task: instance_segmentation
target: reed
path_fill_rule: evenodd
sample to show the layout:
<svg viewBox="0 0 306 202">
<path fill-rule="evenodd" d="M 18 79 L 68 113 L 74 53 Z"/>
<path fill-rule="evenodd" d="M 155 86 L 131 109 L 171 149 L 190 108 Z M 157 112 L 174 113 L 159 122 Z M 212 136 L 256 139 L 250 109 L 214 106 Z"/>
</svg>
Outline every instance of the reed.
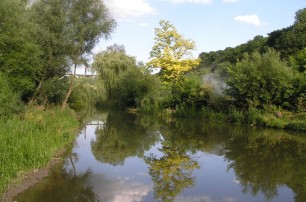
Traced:
<svg viewBox="0 0 306 202">
<path fill-rule="evenodd" d="M 0 179 L 0 195 L 1 197 L 10 184 L 19 180 L 26 172 L 46 166 L 56 152 L 74 139 L 75 134 L 79 124 L 75 113 L 68 109 L 63 111 L 58 109 L 44 110 L 42 109 L 32 108 L 27 110 L 24 114 L 12 117 L 8 119 L 0 118 Z"/>
</svg>

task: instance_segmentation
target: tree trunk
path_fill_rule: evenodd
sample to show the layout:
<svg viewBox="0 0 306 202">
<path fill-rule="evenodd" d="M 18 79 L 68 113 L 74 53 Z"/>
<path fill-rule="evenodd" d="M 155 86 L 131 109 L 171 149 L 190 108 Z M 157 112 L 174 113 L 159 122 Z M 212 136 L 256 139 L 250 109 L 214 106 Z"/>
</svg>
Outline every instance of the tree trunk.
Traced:
<svg viewBox="0 0 306 202">
<path fill-rule="evenodd" d="M 38 95 L 43 83 L 42 81 L 39 81 L 39 84 L 35 90 L 34 94 L 30 100 L 28 104 L 31 105 L 34 103 L 35 103 L 37 95 Z"/>
<path fill-rule="evenodd" d="M 61 110 L 62 108 L 62 110 L 65 109 L 66 106 L 70 95 L 73 89 L 74 80 L 75 76 L 74 75 L 71 77 L 71 81 L 65 98 L 62 104 Z"/>
<path fill-rule="evenodd" d="M 65 109 L 66 106 L 70 95 L 73 89 L 74 80 L 76 76 L 76 69 L 77 65 L 75 63 L 74 68 L 74 75 L 71 76 L 71 80 L 68 91 L 64 100 L 62 104 L 61 110 L 62 108 L 62 110 Z"/>
</svg>

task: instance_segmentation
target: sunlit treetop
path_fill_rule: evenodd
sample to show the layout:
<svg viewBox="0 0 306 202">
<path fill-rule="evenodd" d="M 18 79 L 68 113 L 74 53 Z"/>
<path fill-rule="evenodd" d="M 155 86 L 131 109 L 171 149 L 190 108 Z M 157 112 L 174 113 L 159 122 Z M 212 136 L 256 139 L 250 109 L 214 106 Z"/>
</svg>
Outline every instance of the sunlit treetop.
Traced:
<svg viewBox="0 0 306 202">
<path fill-rule="evenodd" d="M 199 59 L 192 59 L 192 51 L 196 49 L 195 42 L 189 39 L 184 39 L 182 35 L 179 34 L 174 26 L 167 21 L 161 19 L 160 24 L 160 28 L 155 28 L 155 43 L 150 54 L 151 61 L 147 64 L 161 69 L 162 74 L 165 80 L 170 81 L 177 80 L 181 74 L 190 70 L 195 67 L 199 64 Z"/>
</svg>

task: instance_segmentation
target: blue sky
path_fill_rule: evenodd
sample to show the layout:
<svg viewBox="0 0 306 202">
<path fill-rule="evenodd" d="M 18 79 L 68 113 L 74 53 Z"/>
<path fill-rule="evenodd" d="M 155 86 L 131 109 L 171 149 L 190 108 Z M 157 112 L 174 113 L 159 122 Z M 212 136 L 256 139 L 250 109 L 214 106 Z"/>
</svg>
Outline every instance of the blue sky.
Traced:
<svg viewBox="0 0 306 202">
<path fill-rule="evenodd" d="M 149 58 L 149 53 L 154 43 L 154 28 L 159 27 L 159 20 L 167 20 L 177 28 L 178 32 L 186 38 L 194 40 L 198 48 L 194 53 L 194 57 L 198 57 L 198 53 L 225 49 L 227 47 L 234 47 L 240 44 L 244 43 L 258 35 L 268 36 L 266 35 L 275 30 L 284 28 L 293 24 L 296 11 L 306 7 L 306 0 L 104 0 L 104 2 L 117 22 L 117 28 L 112 34 L 112 38 L 106 41 L 102 39 L 94 50 L 94 54 L 107 48 L 105 47 L 115 44 L 124 45 L 127 53 L 128 54 L 136 57 L 138 61 L 148 62 Z"/>
</svg>

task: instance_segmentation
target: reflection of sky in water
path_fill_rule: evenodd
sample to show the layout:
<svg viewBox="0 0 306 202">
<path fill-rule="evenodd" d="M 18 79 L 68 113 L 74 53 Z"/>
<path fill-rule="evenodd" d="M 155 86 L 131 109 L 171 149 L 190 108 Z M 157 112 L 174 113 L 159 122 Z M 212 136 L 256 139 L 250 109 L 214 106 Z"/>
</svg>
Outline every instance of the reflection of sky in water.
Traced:
<svg viewBox="0 0 306 202">
<path fill-rule="evenodd" d="M 143 159 L 136 157 L 130 157 L 124 160 L 124 165 L 115 166 L 97 161 L 91 151 L 91 142 L 95 140 L 95 126 L 86 126 L 86 135 L 84 130 L 77 139 L 76 146 L 73 151 L 78 154 L 78 160 L 75 164 L 77 173 L 81 173 L 89 169 L 94 173 L 87 183 L 92 186 L 94 191 L 101 201 L 122 202 L 155 201 L 153 190 L 154 185 L 148 172 L 148 166 Z M 192 176 L 196 177 L 194 186 L 183 190 L 176 198 L 175 201 L 180 202 L 217 202 L 221 201 L 226 202 L 264 201 L 266 200 L 262 192 L 253 197 L 250 193 L 242 193 L 242 189 L 239 183 L 236 179 L 234 171 L 231 169 L 227 170 L 228 164 L 222 156 L 211 153 L 198 152 L 193 156 L 197 157 L 200 168 L 193 171 Z M 293 201 L 293 194 L 291 190 L 285 187 L 280 187 L 278 196 L 270 201 Z M 152 153 L 158 157 L 162 157 L 162 153 L 158 150 L 161 146 L 160 142 L 150 148 L 150 150 L 145 152 L 145 157 Z M 71 169 L 70 165 L 67 165 L 67 169 Z"/>
<path fill-rule="evenodd" d="M 106 175 L 100 174 L 94 174 L 89 181 L 89 184 L 94 187 L 93 189 L 96 194 L 97 194 L 100 201 L 121 202 L 138 202 L 143 201 L 143 198 L 148 195 L 148 192 L 152 190 L 152 187 L 148 185 L 138 182 L 133 181 L 133 179 L 125 178 L 117 177 L 119 178 L 110 179 L 105 176 Z"/>
</svg>

